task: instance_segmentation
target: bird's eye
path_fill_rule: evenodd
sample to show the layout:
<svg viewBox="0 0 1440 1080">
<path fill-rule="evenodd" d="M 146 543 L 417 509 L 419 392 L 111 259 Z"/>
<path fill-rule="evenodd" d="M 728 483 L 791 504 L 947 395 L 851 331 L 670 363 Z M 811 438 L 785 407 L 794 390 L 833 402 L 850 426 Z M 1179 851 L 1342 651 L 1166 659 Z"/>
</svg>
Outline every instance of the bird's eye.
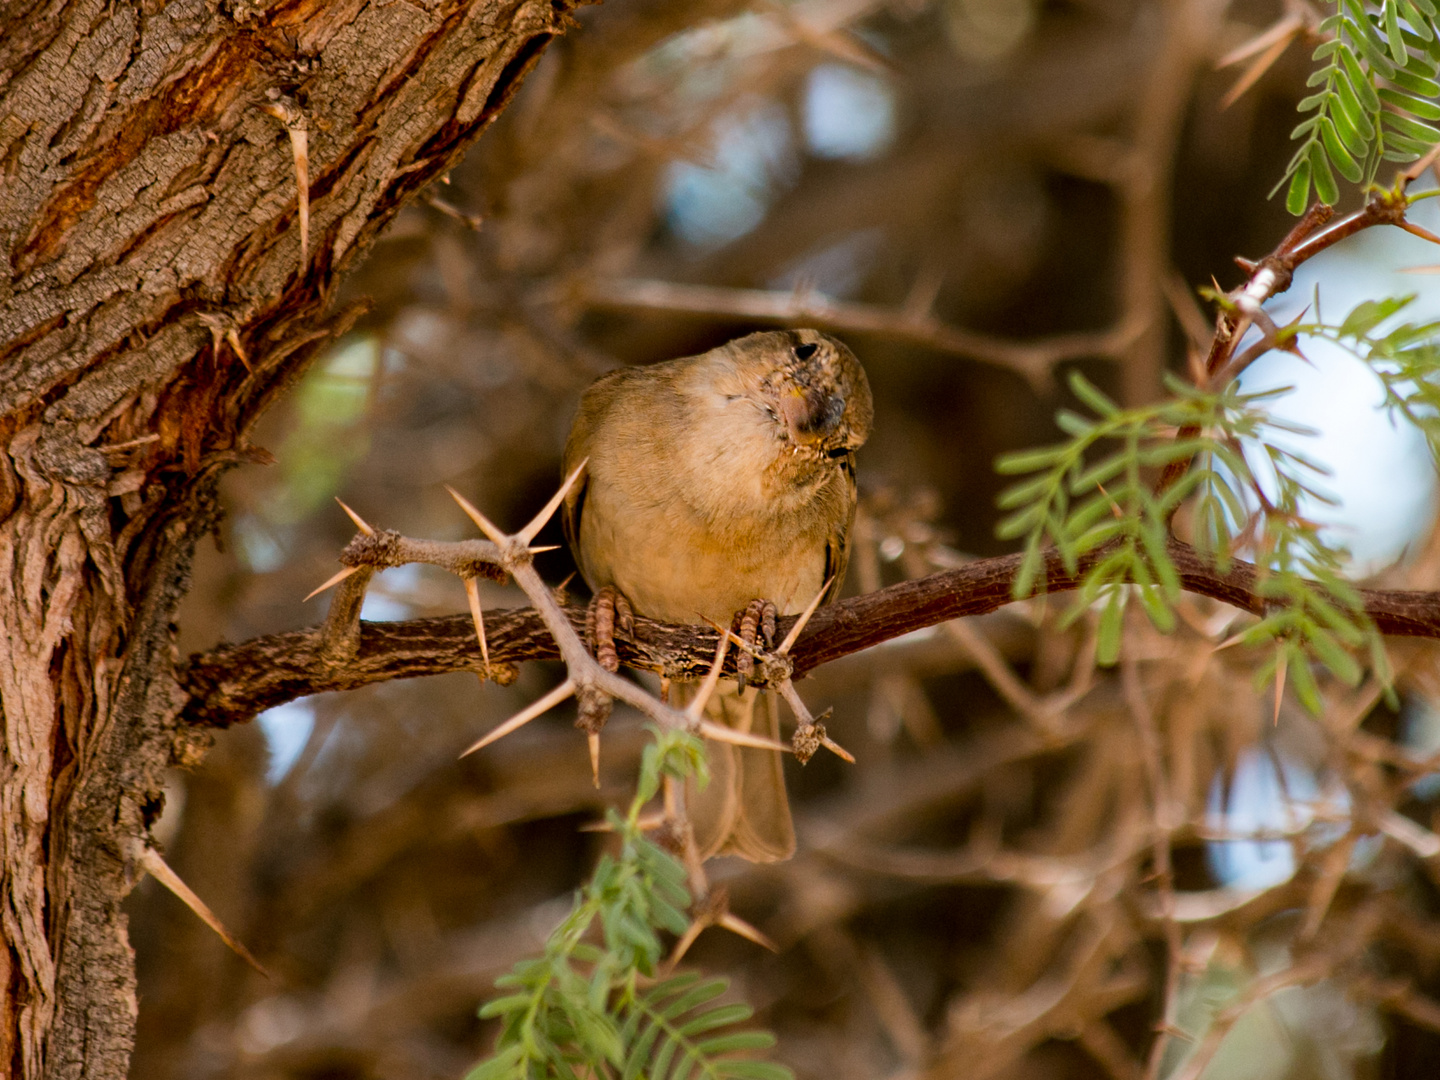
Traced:
<svg viewBox="0 0 1440 1080">
<path fill-rule="evenodd" d="M 808 360 L 817 350 L 818 346 L 812 343 L 807 343 L 796 346 L 794 350 L 794 354 L 796 358 L 802 361 Z"/>
</svg>

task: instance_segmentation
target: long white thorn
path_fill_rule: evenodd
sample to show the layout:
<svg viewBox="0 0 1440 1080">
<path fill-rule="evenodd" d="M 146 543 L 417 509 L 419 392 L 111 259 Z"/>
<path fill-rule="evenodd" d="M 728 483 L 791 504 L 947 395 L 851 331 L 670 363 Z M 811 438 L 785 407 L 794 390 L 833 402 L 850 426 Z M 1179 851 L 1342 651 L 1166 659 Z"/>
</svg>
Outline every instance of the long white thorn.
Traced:
<svg viewBox="0 0 1440 1080">
<path fill-rule="evenodd" d="M 665 971 L 673 971 L 674 967 L 680 962 L 703 930 L 712 923 L 707 920 L 693 920 L 676 944 L 666 963 Z"/>
<path fill-rule="evenodd" d="M 687 709 L 687 715 L 693 720 L 698 720 L 718 684 L 729 642 L 726 636 L 722 635 L 718 642 L 714 661 L 696 696 Z"/>
<path fill-rule="evenodd" d="M 764 654 L 759 650 L 748 644 L 732 630 L 705 616 L 699 616 L 712 628 L 736 646 L 756 659 L 762 659 Z"/>
<path fill-rule="evenodd" d="M 227 946 L 267 979 L 273 977 L 238 939 L 233 936 L 213 912 L 168 865 L 158 851 L 149 847 L 142 847 L 137 856 L 137 862 L 159 883 L 178 898 L 214 932 L 222 939 Z"/>
<path fill-rule="evenodd" d="M 478 580 L 475 576 L 464 578 L 464 583 L 484 665 L 488 673 L 490 666 L 488 648 L 479 593 Z"/>
<path fill-rule="evenodd" d="M 462 758 L 511 733 L 555 706 L 575 692 L 575 685 L 572 680 L 567 679 L 556 688 L 515 716 L 500 725 L 468 748 L 459 756 Z"/>
<path fill-rule="evenodd" d="M 775 953 L 780 951 L 778 946 L 766 935 L 757 928 L 727 911 L 718 918 L 716 925 L 738 935 Z"/>
<path fill-rule="evenodd" d="M 503 549 L 507 546 L 509 538 L 470 502 L 451 486 L 445 485 L 446 489 L 452 496 L 462 509 L 491 541 Z"/>
<path fill-rule="evenodd" d="M 643 831 L 655 831 L 666 824 L 666 819 L 664 813 L 654 813 L 640 816 L 637 821 L 637 826 Z M 578 826 L 578 832 L 607 833 L 614 831 L 614 827 L 607 819 L 594 821 Z"/>
<path fill-rule="evenodd" d="M 739 731 L 701 719 L 698 723 L 699 732 L 705 737 L 713 740 L 741 746 L 778 751 L 784 753 L 792 753 L 792 747 L 788 744 L 761 736 Z"/>
<path fill-rule="evenodd" d="M 370 536 L 375 535 L 375 529 L 365 521 L 350 507 L 336 496 L 335 500 L 346 514 L 363 534 Z"/>
<path fill-rule="evenodd" d="M 821 744 L 835 754 L 850 764 L 856 764 L 856 758 L 827 735 L 821 738 Z"/>
<path fill-rule="evenodd" d="M 787 655 L 790 649 L 820 604 L 834 580 L 833 575 L 823 585 L 809 605 L 800 616 L 776 651 L 778 655 Z"/>
<path fill-rule="evenodd" d="M 553 515 L 588 464 L 587 457 L 572 471 L 559 489 L 542 510 L 522 529 L 516 535 L 527 547 Z"/>
<path fill-rule="evenodd" d="M 600 736 L 598 732 L 587 733 L 587 740 L 592 770 L 593 785 L 597 790 L 600 786 L 599 770 L 600 750 Z"/>
<path fill-rule="evenodd" d="M 333 576 L 306 596 L 302 602 L 307 602 L 317 595 L 336 585 L 358 571 L 361 567 L 346 567 Z"/>
</svg>

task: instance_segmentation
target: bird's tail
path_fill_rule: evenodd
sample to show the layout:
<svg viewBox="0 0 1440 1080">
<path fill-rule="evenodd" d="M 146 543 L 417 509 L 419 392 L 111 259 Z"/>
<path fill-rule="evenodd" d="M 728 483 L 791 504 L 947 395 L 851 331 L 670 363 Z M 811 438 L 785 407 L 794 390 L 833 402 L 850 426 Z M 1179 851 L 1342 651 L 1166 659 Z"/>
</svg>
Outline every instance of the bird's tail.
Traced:
<svg viewBox="0 0 1440 1080">
<path fill-rule="evenodd" d="M 702 859 L 717 854 L 733 854 L 757 863 L 783 861 L 795 852 L 795 835 L 784 782 L 782 755 L 777 751 L 740 747 L 713 740 L 706 741 L 711 780 L 702 792 L 693 780 L 686 785 L 686 805 Z M 741 692 L 733 683 L 722 683 L 711 696 L 704 709 L 707 720 L 738 730 L 780 739 L 778 700 L 774 692 L 748 688 Z M 671 690 L 681 708 L 698 692 L 698 684 L 675 684 Z"/>
</svg>

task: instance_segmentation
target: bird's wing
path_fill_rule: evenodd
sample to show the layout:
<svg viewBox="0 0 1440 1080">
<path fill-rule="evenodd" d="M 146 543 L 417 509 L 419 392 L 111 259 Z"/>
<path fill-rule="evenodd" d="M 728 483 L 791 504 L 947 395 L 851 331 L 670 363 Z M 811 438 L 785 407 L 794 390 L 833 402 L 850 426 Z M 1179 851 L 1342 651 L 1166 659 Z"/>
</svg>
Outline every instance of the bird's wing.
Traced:
<svg viewBox="0 0 1440 1080">
<path fill-rule="evenodd" d="M 851 535 L 857 504 L 857 492 L 854 457 L 853 453 L 839 461 L 847 502 L 847 512 L 827 537 L 826 542 L 824 576 L 832 581 L 822 602 L 828 604 L 837 599 L 843 587 L 849 559 Z"/>
<path fill-rule="evenodd" d="M 627 374 L 626 369 L 618 369 L 603 376 L 590 386 L 582 397 L 564 451 L 561 474 L 566 477 L 583 461 L 592 456 L 594 434 L 612 405 L 616 388 Z M 579 564 L 580 527 L 589 481 L 589 469 L 568 491 L 562 507 L 561 520 L 564 533 Z"/>
</svg>

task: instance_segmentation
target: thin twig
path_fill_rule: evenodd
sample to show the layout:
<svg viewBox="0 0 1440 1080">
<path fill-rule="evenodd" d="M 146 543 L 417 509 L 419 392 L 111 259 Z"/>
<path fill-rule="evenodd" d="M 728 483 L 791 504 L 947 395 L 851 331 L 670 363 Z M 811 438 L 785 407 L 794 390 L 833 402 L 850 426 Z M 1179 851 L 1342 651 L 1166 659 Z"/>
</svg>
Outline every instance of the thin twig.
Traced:
<svg viewBox="0 0 1440 1080">
<path fill-rule="evenodd" d="M 1104 331 L 1063 334 L 1028 342 L 1016 342 L 946 324 L 925 311 L 833 299 L 818 292 L 741 289 L 640 279 L 593 279 L 561 297 L 594 307 L 627 310 L 661 310 L 692 315 L 738 317 L 758 322 L 807 325 L 844 333 L 873 334 L 958 355 L 1018 372 L 1039 390 L 1048 388 L 1052 367 L 1063 360 L 1094 356 L 1111 357 L 1123 353 L 1142 328 L 1126 324 Z"/>
</svg>

